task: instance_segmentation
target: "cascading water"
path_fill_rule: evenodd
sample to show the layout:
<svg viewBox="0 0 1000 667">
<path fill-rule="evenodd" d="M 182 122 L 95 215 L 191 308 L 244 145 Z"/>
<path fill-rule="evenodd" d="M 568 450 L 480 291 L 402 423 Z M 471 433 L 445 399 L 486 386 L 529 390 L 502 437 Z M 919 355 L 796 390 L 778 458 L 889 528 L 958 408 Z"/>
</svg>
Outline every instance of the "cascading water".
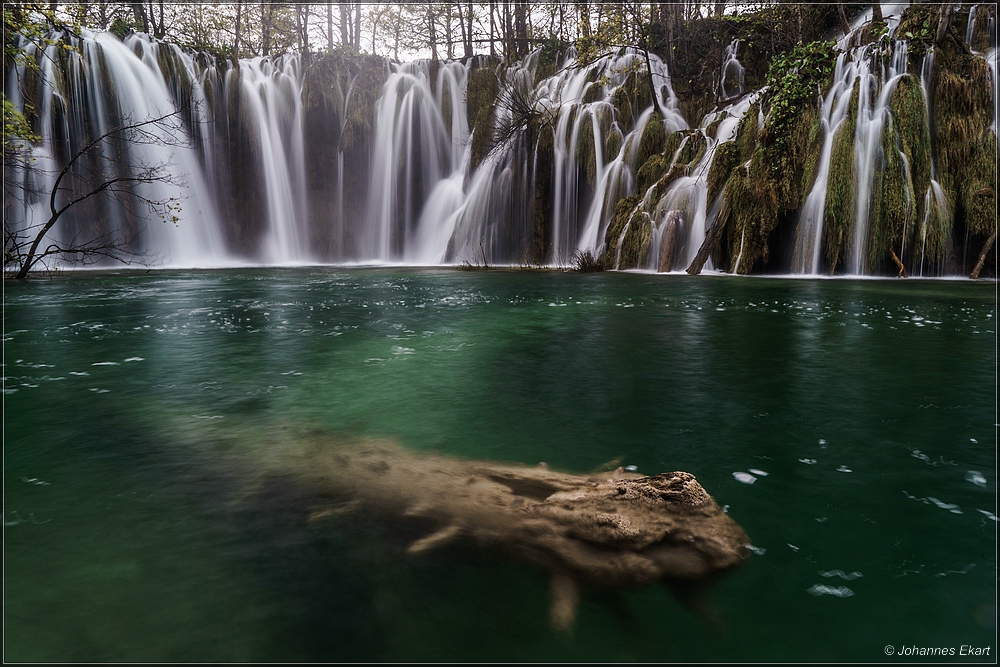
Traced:
<svg viewBox="0 0 1000 667">
<path fill-rule="evenodd" d="M 818 164 L 816 180 L 804 203 L 797 232 L 795 253 L 793 257 L 793 272 L 801 274 L 819 274 L 820 254 L 826 198 L 835 136 L 841 129 L 846 118 L 858 72 L 857 63 L 847 58 L 847 54 L 841 53 L 837 58 L 834 74 L 834 82 L 830 90 L 820 103 L 820 120 L 824 138 Z"/>
<path fill-rule="evenodd" d="M 146 140 L 115 144 L 118 135 L 99 141 L 97 155 L 82 158 L 73 167 L 81 188 L 75 197 L 122 173 L 134 175 L 154 167 L 168 176 L 134 184 L 133 196 L 126 194 L 93 202 L 95 208 L 83 206 L 69 210 L 50 234 L 53 241 L 71 245 L 74 239 L 103 238 L 166 266 L 201 266 L 225 263 L 226 259 L 213 202 L 197 155 L 184 131 L 164 122 L 145 126 Z M 166 116 L 178 110 L 159 69 L 155 67 L 156 55 L 149 43 L 136 37 L 126 45 L 108 33 L 84 34 L 81 39 L 71 38 L 72 50 L 61 50 L 57 44 L 49 44 L 41 54 L 33 43 L 25 43 L 26 54 L 40 64 L 33 96 L 40 111 L 38 126 L 42 144 L 37 152 L 38 174 L 25 174 L 24 206 L 8 210 L 10 227 L 30 234 L 49 217 L 48 198 L 58 173 L 80 149 L 120 126 Z M 144 224 L 143 200 L 171 204 L 165 215 L 177 214 L 177 225 L 155 221 Z M 26 79 L 23 65 L 9 79 L 7 95 L 21 109 L 26 104 L 15 82 Z M 103 174 L 99 182 L 91 175 Z"/>
<path fill-rule="evenodd" d="M 436 86 L 432 86 L 431 61 L 419 61 L 396 66 L 383 87 L 376 109 L 375 134 L 365 229 L 360 254 L 361 259 L 435 264 L 444 261 L 456 212 L 463 200 L 462 184 L 468 159 L 469 139 L 465 94 L 468 66 L 456 62 L 440 64 Z M 450 124 L 442 114 L 445 98 L 450 106 Z"/>
<path fill-rule="evenodd" d="M 871 46 L 863 48 L 856 58 L 858 70 L 857 75 L 860 80 L 857 123 L 855 129 L 855 172 L 857 176 L 857 192 L 853 239 L 848 256 L 849 273 L 862 275 L 866 269 L 869 232 L 869 218 L 872 205 L 873 187 L 877 161 L 881 160 L 881 145 L 883 128 L 889 116 L 889 100 L 895 85 L 906 72 L 907 62 L 907 41 L 895 41 L 893 45 L 891 60 L 888 69 L 881 62 L 877 49 Z"/>
<path fill-rule="evenodd" d="M 728 100 L 742 95 L 745 78 L 744 68 L 737 57 L 740 40 L 734 39 L 726 48 L 724 53 L 723 64 L 721 68 L 718 89 L 718 97 L 723 100 Z"/>
<path fill-rule="evenodd" d="M 262 259 L 271 264 L 311 261 L 306 224 L 306 207 L 304 144 L 302 125 L 300 64 L 298 56 L 284 56 L 276 62 L 266 58 L 256 58 L 240 61 L 239 82 L 243 102 L 249 109 L 259 146 L 260 163 L 262 167 L 268 214 L 266 235 L 262 244 Z"/>
<path fill-rule="evenodd" d="M 42 139 L 34 154 L 40 169 L 12 174 L 23 185 L 24 201 L 6 203 L 9 226 L 25 234 L 48 218 L 46 196 L 58 171 L 81 145 L 127 119 L 140 120 L 178 110 L 184 121 L 183 147 L 168 138 L 129 147 L 122 160 L 110 143 L 79 169 L 136 170 L 142 165 L 171 163 L 171 179 L 186 181 L 186 189 L 169 182 L 142 184 L 145 199 L 183 202 L 176 226 L 145 220 L 128 199 L 93 201 L 69 213 L 50 234 L 59 243 L 83 234 L 122 233 L 131 250 L 166 266 L 208 266 L 239 262 L 281 264 L 332 261 L 401 262 L 418 265 L 461 262 L 570 264 L 578 252 L 606 253 L 614 267 L 681 271 L 693 261 L 721 209 L 722 194 L 708 200 L 707 176 L 719 146 L 733 139 L 739 122 L 759 95 L 747 95 L 737 38 L 725 47 L 713 84 L 718 106 L 692 131 L 680 112 L 666 66 L 657 56 L 627 47 L 580 65 L 571 47 L 554 73 L 538 77 L 540 50 L 508 65 L 481 57 L 463 62 L 374 63 L 366 70 L 335 60 L 328 77 L 306 85 L 307 72 L 323 55 L 219 61 L 135 34 L 121 41 L 107 33 L 87 34 L 68 52 L 25 44 L 26 54 L 40 65 L 36 76 L 22 67 L 7 78 L 7 97 L 20 109 L 33 100 L 35 126 Z M 910 43 L 892 38 L 904 6 L 884 6 L 889 34 L 864 46 L 867 13 L 841 41 L 831 89 L 818 100 L 821 133 L 813 180 L 799 210 L 791 269 L 800 274 L 820 273 L 832 169 L 843 178 L 843 160 L 835 166 L 835 138 L 850 130 L 853 180 L 850 209 L 837 219 L 849 235 L 839 267 L 854 275 L 872 271 L 883 249 L 870 241 L 887 219 L 879 205 L 888 162 L 905 199 L 902 242 L 893 241 L 893 252 L 917 273 L 940 273 L 952 214 L 948 204 L 954 197 L 951 171 L 939 182 L 932 152 L 918 165 L 894 132 L 893 90 L 906 75 Z M 501 93 L 485 121 L 472 118 L 466 96 L 472 74 L 494 76 Z M 988 63 L 996 84 L 996 46 L 986 48 L 982 25 L 988 10 L 971 9 L 964 42 Z M 931 82 L 935 51 L 929 47 L 919 75 L 927 137 L 933 137 Z M 315 130 L 329 137 L 326 161 L 317 168 Z M 509 125 L 519 126 L 491 151 L 482 149 Z M 505 104 L 504 91 L 514 91 L 531 112 Z M 616 205 L 630 195 L 631 216 L 619 220 Z M 739 254 L 743 239 L 735 235 L 720 252 Z M 35 77 L 27 101 L 16 82 Z M 845 127 L 854 89 L 857 120 Z M 669 140 L 674 154 L 664 153 L 661 136 L 683 131 Z"/>
</svg>

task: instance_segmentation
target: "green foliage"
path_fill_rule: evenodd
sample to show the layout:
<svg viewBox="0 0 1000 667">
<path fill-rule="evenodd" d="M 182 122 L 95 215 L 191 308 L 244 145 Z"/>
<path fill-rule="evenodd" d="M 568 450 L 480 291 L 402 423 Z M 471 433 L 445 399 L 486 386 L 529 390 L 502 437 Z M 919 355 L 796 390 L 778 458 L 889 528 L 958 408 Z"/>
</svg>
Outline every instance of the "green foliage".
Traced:
<svg viewBox="0 0 1000 667">
<path fill-rule="evenodd" d="M 7 155 L 21 151 L 25 142 L 30 143 L 37 143 L 41 141 L 40 137 L 34 133 L 30 124 L 22 112 L 18 110 L 5 95 L 0 94 L 3 104 L 3 116 L 4 154 Z"/>
<path fill-rule="evenodd" d="M 790 145 L 796 118 L 808 104 L 814 107 L 818 92 L 828 84 L 835 62 L 834 42 L 817 41 L 796 46 L 791 52 L 777 55 L 772 59 L 766 81 L 768 88 L 764 101 L 768 108 L 764 128 L 764 143 L 778 153 L 794 148 Z M 772 162 L 773 171 L 781 168 L 776 162 Z"/>
<path fill-rule="evenodd" d="M 933 43 L 940 12 L 939 6 L 912 4 L 902 12 L 895 34 L 897 39 L 906 39 L 909 43 L 908 52 L 912 58 L 922 58 L 926 51 Z"/>
</svg>

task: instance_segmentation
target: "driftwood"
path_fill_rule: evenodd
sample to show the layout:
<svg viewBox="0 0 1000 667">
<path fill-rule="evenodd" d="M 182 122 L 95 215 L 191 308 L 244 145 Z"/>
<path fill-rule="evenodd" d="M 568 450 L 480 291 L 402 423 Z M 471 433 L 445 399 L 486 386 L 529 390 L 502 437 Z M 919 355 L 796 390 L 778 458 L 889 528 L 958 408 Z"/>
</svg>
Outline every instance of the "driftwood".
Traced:
<svg viewBox="0 0 1000 667">
<path fill-rule="evenodd" d="M 668 213 L 663 223 L 665 227 L 662 234 L 661 250 L 658 268 L 658 272 L 669 272 L 673 270 L 675 259 L 677 243 L 680 231 L 684 223 L 684 211 L 673 210 Z"/>
<path fill-rule="evenodd" d="M 893 261 L 899 270 L 897 277 L 909 278 L 909 277 L 905 267 L 898 256 L 894 251 L 894 249 L 890 248 L 891 257 Z"/>
<path fill-rule="evenodd" d="M 615 588 L 648 584 L 664 579 L 688 584 L 704 581 L 715 573 L 735 567 L 747 557 L 748 537 L 737 523 L 729 517 L 689 473 L 676 472 L 645 476 L 621 470 L 586 476 L 552 471 L 544 463 L 536 467 L 500 464 L 413 453 L 387 442 L 369 441 L 336 447 L 316 447 L 307 462 L 307 471 L 323 488 L 350 497 L 349 507 L 420 521 L 432 526 L 428 535 L 413 542 L 407 551 L 417 555 L 460 538 L 544 569 L 551 575 L 551 621 L 558 630 L 570 630 L 580 596 L 580 584 Z"/>
<path fill-rule="evenodd" d="M 989 253 L 996 239 L 997 233 L 996 229 L 994 229 L 984 245 L 977 262 L 970 275 L 970 279 L 978 279 L 981 272 L 984 266 Z"/>
<path fill-rule="evenodd" d="M 729 203 L 727 199 L 724 199 L 721 205 L 722 207 L 714 222 L 708 230 L 704 241 L 697 253 L 694 259 L 686 270 L 689 275 L 696 275 L 700 274 L 705 264 L 708 260 L 715 248 L 721 240 L 729 215 Z"/>
</svg>

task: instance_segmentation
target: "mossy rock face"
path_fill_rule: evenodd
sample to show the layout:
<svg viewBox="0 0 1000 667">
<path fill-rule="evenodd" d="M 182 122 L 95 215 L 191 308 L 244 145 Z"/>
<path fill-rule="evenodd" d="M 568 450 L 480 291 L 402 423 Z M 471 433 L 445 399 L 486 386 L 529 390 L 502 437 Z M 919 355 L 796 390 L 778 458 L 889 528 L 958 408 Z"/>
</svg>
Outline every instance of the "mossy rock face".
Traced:
<svg viewBox="0 0 1000 667">
<path fill-rule="evenodd" d="M 992 36 L 990 33 L 989 27 L 991 20 L 995 23 L 997 11 L 997 5 L 981 4 L 977 6 L 975 22 L 973 28 L 971 49 L 978 52 L 983 52 L 991 47 Z"/>
<path fill-rule="evenodd" d="M 677 161 L 678 164 L 693 165 L 697 164 L 704 155 L 707 148 L 707 140 L 700 130 L 693 130 L 688 133 L 688 139 L 681 151 Z"/>
<path fill-rule="evenodd" d="M 628 227 L 625 231 L 622 241 L 618 269 L 633 269 L 645 264 L 652 236 L 652 224 L 648 214 L 641 210 L 637 210 L 630 218 Z"/>
<path fill-rule="evenodd" d="M 466 93 L 467 119 L 470 130 L 473 134 L 471 150 L 471 165 L 473 169 L 477 168 L 489 152 L 493 140 L 494 120 L 493 112 L 499 92 L 499 82 L 493 69 L 489 67 L 481 67 L 471 71 L 468 77 Z"/>
<path fill-rule="evenodd" d="M 903 162 L 902 143 L 899 133 L 891 119 L 886 124 L 881 143 L 882 160 L 876 166 L 870 215 L 866 271 L 879 273 L 881 266 L 887 263 L 890 252 L 903 253 L 902 245 L 905 233 L 913 231 L 916 218 L 912 207 L 913 199 L 908 198 L 913 186 Z"/>
<path fill-rule="evenodd" d="M 659 154 L 663 151 L 666 138 L 666 133 L 664 127 L 662 118 L 659 113 L 653 113 L 648 120 L 643 130 L 639 145 L 639 149 L 637 157 L 637 164 L 643 165 L 653 154 Z"/>
<path fill-rule="evenodd" d="M 647 159 L 638 170 L 636 174 L 636 187 L 635 191 L 637 195 L 643 196 L 649 188 L 662 178 L 667 172 L 670 165 L 662 155 L 658 154 L 654 154 Z"/>
<path fill-rule="evenodd" d="M 717 147 L 707 177 L 708 201 L 709 207 L 722 190 L 734 168 L 739 164 L 739 151 L 735 142 L 731 141 L 722 144 Z"/>
<path fill-rule="evenodd" d="M 646 75 L 637 71 L 629 74 L 624 81 L 615 91 L 612 97 L 612 104 L 615 110 L 617 120 L 625 132 L 629 132 L 633 129 L 635 120 L 641 112 L 653 104 Z"/>
<path fill-rule="evenodd" d="M 627 196 L 620 199 L 616 202 L 614 213 L 605 235 L 605 239 L 606 255 L 613 259 L 615 256 L 618 240 L 621 236 L 626 225 L 640 203 L 640 197 L 636 196 Z"/>
<path fill-rule="evenodd" d="M 605 136 L 604 155 L 606 163 L 616 157 L 621 150 L 624 139 L 622 132 L 617 125 L 613 125 Z"/>
<path fill-rule="evenodd" d="M 968 165 L 967 176 L 963 183 L 962 197 L 964 204 L 967 228 L 971 233 L 986 236 L 997 228 L 997 197 L 996 193 L 997 173 L 997 138 L 992 132 L 987 132 L 973 149 Z"/>
<path fill-rule="evenodd" d="M 857 203 L 856 196 L 855 149 L 854 135 L 857 121 L 859 84 L 856 82 L 849 105 L 848 114 L 834 136 L 827 189 L 823 231 L 823 243 L 825 255 L 832 274 L 835 270 L 838 264 L 845 258 L 853 229 Z"/>
<path fill-rule="evenodd" d="M 742 163 L 749 161 L 758 144 L 760 137 L 760 131 L 758 119 L 760 111 L 760 103 L 754 103 L 746 112 L 738 125 L 736 139 L 735 139 L 739 157 L 739 161 Z"/>
<path fill-rule="evenodd" d="M 593 186 L 596 178 L 596 157 L 593 128 L 593 119 L 588 112 L 585 117 L 580 122 L 576 144 L 576 160 L 577 164 L 583 171 L 590 186 Z"/>
<path fill-rule="evenodd" d="M 705 130 L 705 134 L 713 139 L 717 139 L 717 134 L 718 128 L 725 116 L 725 114 L 719 114 L 716 118 L 707 125 Z"/>
<path fill-rule="evenodd" d="M 916 77 L 905 75 L 897 83 L 889 102 L 893 125 L 898 133 L 901 149 L 908 159 L 913 192 L 915 196 L 915 215 L 918 220 L 923 216 L 924 196 L 930 183 L 930 167 L 931 163 L 930 138 L 926 114 L 926 104 L 920 82 Z"/>
<path fill-rule="evenodd" d="M 768 238 L 778 223 L 779 197 L 776 184 L 767 174 L 768 169 L 755 157 L 748 170 L 736 169 L 725 186 L 724 195 L 728 201 L 728 238 L 732 259 L 732 273 L 748 274 L 759 260 L 766 263 L 768 259 Z"/>
<path fill-rule="evenodd" d="M 939 179 L 951 210 L 959 213 L 965 206 L 960 199 L 963 181 L 966 177 L 974 147 L 982 142 L 984 134 L 988 132 L 993 117 L 992 76 L 985 60 L 960 53 L 945 53 L 935 61 L 935 71 L 932 97 L 934 142 Z"/>
<path fill-rule="evenodd" d="M 668 161 L 672 160 L 675 154 L 680 147 L 682 141 L 686 133 L 684 130 L 678 130 L 667 135 L 664 141 L 663 154 Z"/>
</svg>

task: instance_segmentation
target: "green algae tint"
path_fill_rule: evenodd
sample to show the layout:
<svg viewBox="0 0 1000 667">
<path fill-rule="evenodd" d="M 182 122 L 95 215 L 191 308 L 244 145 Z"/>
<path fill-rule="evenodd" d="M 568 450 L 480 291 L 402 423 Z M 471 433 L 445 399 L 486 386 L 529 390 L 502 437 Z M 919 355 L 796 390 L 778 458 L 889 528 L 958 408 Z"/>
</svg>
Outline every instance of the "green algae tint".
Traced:
<svg viewBox="0 0 1000 667">
<path fill-rule="evenodd" d="M 886 647 L 986 647 L 995 641 L 995 285 L 965 282 L 772 280 L 669 276 L 388 269 L 281 270 L 91 274 L 5 285 L 4 658 L 13 661 L 887 661 Z M 403 520 L 391 523 L 356 514 L 300 484 L 291 461 L 307 442 L 330 448 L 359 437 L 386 438 L 412 450 L 589 472 L 615 459 L 644 473 L 689 470 L 750 535 L 755 555 L 708 590 L 703 600 L 718 624 L 690 611 L 664 586 L 617 592 L 586 591 L 572 636 L 554 634 L 548 623 L 548 581 L 542 571 L 458 544 L 414 557 L 404 551 L 421 529 Z"/>
</svg>

